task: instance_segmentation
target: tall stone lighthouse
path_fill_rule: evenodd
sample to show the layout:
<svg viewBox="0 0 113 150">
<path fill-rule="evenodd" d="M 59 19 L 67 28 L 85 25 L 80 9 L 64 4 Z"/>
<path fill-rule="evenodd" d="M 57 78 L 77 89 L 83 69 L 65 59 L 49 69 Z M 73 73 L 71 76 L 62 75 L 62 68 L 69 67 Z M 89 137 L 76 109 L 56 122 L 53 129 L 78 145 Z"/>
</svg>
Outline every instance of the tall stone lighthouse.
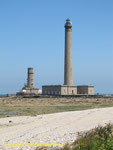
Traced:
<svg viewBox="0 0 113 150">
<path fill-rule="evenodd" d="M 87 85 L 81 85 L 77 86 L 73 85 L 73 74 L 72 57 L 72 26 L 70 20 L 71 19 L 67 19 L 64 28 L 65 26 L 65 40 L 64 57 L 64 84 L 62 85 L 43 85 L 42 88 L 42 94 L 45 95 L 78 95 L 76 94 L 83 95 L 94 95 L 94 86 L 90 85 L 91 86 Z"/>
<path fill-rule="evenodd" d="M 73 75 L 72 60 L 72 27 L 71 23 L 69 19 L 67 19 L 65 25 L 65 51 L 64 66 L 64 85 L 73 86 Z"/>
</svg>

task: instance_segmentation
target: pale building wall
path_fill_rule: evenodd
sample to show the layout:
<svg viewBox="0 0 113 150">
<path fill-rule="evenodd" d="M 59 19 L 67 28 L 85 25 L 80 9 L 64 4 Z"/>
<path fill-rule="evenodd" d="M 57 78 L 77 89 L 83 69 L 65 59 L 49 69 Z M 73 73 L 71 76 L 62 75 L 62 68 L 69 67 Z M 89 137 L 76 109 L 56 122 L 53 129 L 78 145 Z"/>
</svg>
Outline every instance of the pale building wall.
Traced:
<svg viewBox="0 0 113 150">
<path fill-rule="evenodd" d="M 42 89 L 42 94 L 45 95 L 78 95 L 76 94 L 80 95 L 79 94 L 83 95 L 87 94 L 88 95 L 94 95 L 94 86 L 70 86 L 62 85 L 56 86 L 58 85 L 54 86 L 43 86 Z"/>
<path fill-rule="evenodd" d="M 32 89 L 28 88 L 24 88 L 26 89 L 22 89 L 22 93 L 29 94 L 39 94 L 39 90 L 35 88 Z"/>
<path fill-rule="evenodd" d="M 60 86 L 55 85 L 57 86 L 43 86 L 42 89 L 42 94 L 45 95 L 76 95 L 77 93 L 77 87 L 75 86 L 64 86 L 58 85 Z"/>
<path fill-rule="evenodd" d="M 61 89 L 61 95 L 76 95 L 77 93 L 77 87 L 75 86 L 70 87 L 72 86 L 62 86 Z"/>
<path fill-rule="evenodd" d="M 89 85 L 88 90 L 88 95 L 94 95 L 94 87 L 90 87 Z"/>
</svg>

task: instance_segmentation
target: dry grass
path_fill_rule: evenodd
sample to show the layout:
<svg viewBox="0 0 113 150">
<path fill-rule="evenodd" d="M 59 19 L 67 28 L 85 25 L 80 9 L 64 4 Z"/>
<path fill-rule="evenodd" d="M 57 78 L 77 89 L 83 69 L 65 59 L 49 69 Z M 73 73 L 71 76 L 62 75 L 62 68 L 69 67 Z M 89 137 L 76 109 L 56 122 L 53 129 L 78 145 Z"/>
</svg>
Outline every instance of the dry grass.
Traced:
<svg viewBox="0 0 113 150">
<path fill-rule="evenodd" d="M 59 112 L 70 111 L 82 110 L 95 108 L 104 107 L 109 107 L 113 106 L 113 98 L 84 98 L 80 97 L 66 98 L 21 98 L 17 97 L 13 98 L 5 97 L 7 98 L 0 98 L 0 117 L 18 116 L 27 115 L 33 115 L 46 114 Z"/>
</svg>

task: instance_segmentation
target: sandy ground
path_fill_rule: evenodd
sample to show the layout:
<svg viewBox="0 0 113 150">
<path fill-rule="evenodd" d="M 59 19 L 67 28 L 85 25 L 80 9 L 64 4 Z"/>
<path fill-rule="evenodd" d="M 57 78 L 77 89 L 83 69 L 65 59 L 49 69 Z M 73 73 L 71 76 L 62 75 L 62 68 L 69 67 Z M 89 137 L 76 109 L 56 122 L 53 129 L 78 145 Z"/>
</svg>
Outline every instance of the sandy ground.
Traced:
<svg viewBox="0 0 113 150">
<path fill-rule="evenodd" d="M 4 142 L 9 143 L 28 143 L 30 146 L 30 143 L 54 143 L 52 142 L 61 143 L 67 143 L 65 142 L 71 143 L 75 140 L 77 136 L 77 132 L 89 130 L 99 125 L 103 125 L 110 122 L 113 123 L 113 107 L 109 108 L 102 108 L 89 110 L 79 111 L 75 111 L 58 113 L 42 115 L 34 116 L 36 117 L 25 116 L 17 117 L 1 118 L 0 121 L 0 149 L 4 150 L 13 149 L 11 150 L 21 149 L 21 147 L 17 148 L 16 146 L 10 148 L 9 146 L 2 146 Z M 29 147 L 24 146 L 21 150 L 32 149 L 32 150 L 37 148 L 33 146 Z"/>
</svg>

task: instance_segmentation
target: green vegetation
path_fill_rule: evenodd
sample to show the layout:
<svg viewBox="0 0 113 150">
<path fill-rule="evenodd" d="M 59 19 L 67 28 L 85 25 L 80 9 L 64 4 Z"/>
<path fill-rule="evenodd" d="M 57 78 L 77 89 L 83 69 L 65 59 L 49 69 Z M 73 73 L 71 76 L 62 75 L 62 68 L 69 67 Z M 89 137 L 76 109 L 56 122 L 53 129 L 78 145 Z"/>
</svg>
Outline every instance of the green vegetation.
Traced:
<svg viewBox="0 0 113 150">
<path fill-rule="evenodd" d="M 67 145 L 63 148 L 59 150 L 113 150 L 113 125 L 107 124 L 109 125 L 107 125 L 104 127 L 98 127 L 92 130 L 85 133 L 80 134 L 77 136 L 79 136 L 77 140 L 71 145 Z"/>
<path fill-rule="evenodd" d="M 72 111 L 83 110 L 97 108 L 105 107 L 109 107 L 113 106 L 113 97 L 109 98 L 86 98 L 82 97 L 64 98 L 30 98 L 12 97 L 3 97 L 5 98 L 0 98 L 0 117 L 18 116 L 28 115 L 31 116 L 42 114 L 46 114 L 59 112 Z"/>
<path fill-rule="evenodd" d="M 60 148 L 53 148 L 51 147 L 47 148 L 43 147 L 41 148 L 37 147 L 36 150 L 44 150 L 48 149 L 53 150 L 113 150 L 113 125 L 109 124 L 104 127 L 102 127 L 100 126 L 92 130 L 86 132 L 80 133 L 78 133 L 78 139 L 72 144 L 71 145 L 67 144 L 62 148 L 58 149 Z"/>
</svg>

